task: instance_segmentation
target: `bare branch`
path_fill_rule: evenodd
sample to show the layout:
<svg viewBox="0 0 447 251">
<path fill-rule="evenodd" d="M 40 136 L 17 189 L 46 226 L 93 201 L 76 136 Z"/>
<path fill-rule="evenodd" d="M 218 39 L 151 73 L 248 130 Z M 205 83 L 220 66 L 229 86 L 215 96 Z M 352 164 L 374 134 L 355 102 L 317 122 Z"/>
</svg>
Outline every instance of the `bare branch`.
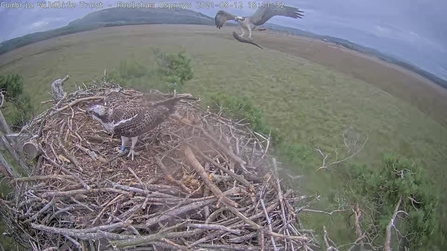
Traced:
<svg viewBox="0 0 447 251">
<path fill-rule="evenodd" d="M 384 247 L 384 251 L 391 251 L 391 238 L 392 232 L 391 234 L 392 229 L 395 225 L 394 224 L 395 220 L 399 213 L 401 213 L 408 214 L 404 211 L 399 210 L 400 206 L 402 202 L 402 197 L 401 197 L 395 207 L 394 213 L 393 214 L 386 228 L 386 237 Z"/>
<path fill-rule="evenodd" d="M 322 149 L 316 148 L 316 149 L 323 157 L 323 161 L 322 166 L 317 169 L 316 171 L 323 169 L 328 169 L 328 168 L 337 164 L 339 164 L 348 160 L 354 157 L 355 156 L 363 149 L 369 138 L 369 137 L 368 133 L 365 140 L 361 146 L 357 151 L 350 155 L 340 160 L 337 160 L 327 165 L 326 164 L 326 160 L 328 157 L 328 155 L 323 153 L 321 150 Z M 350 151 L 349 149 L 348 153 Z"/>
<path fill-rule="evenodd" d="M 70 78 L 69 75 L 65 75 L 67 76 L 62 79 L 58 79 L 52 82 L 51 85 L 51 95 L 55 103 L 56 103 L 62 99 L 63 99 L 64 95 L 64 92 L 62 87 L 64 82 L 68 80 Z"/>
<path fill-rule="evenodd" d="M 156 91 L 146 94 L 130 89 L 116 88 L 115 84 L 107 83 L 99 84 L 100 79 L 91 85 L 80 88 L 57 101 L 56 105 L 37 116 L 21 131 L 23 143 L 34 139 L 41 155 L 33 171 L 26 177 L 14 177 L 11 183 L 14 187 L 14 198 L 10 201 L 0 199 L 1 206 L 9 211 L 2 217 L 11 227 L 10 233 L 34 250 L 71 249 L 99 250 L 124 247 L 137 250 L 151 250 L 159 248 L 169 250 L 197 250 L 213 243 L 213 249 L 234 250 L 310 250 L 318 245 L 313 232 L 299 229 L 294 223 L 298 217 L 294 207 L 307 202 L 305 195 L 297 196 L 294 191 L 283 186 L 277 172 L 284 167 L 270 155 L 270 137 L 251 131 L 239 122 L 220 117 L 191 102 L 180 102 L 176 108 L 176 113 L 157 128 L 140 136 L 135 150 L 140 152 L 138 158 L 134 160 L 121 156 L 115 150 L 122 140 L 109 137 L 101 125 L 85 113 L 86 107 L 93 104 L 107 102 L 118 93 L 122 93 L 129 105 L 159 104 L 173 96 Z M 274 170 L 270 170 L 272 158 Z"/>
<path fill-rule="evenodd" d="M 346 210 L 334 210 L 329 212 L 320 210 L 318 210 L 303 208 L 305 209 L 300 210 L 303 212 L 321 213 L 329 215 L 333 215 L 335 213 L 342 212 L 346 212 Z"/>
<path fill-rule="evenodd" d="M 338 251 L 338 250 L 335 246 L 335 245 L 331 239 L 329 237 L 325 226 L 323 226 L 323 239 L 325 244 L 327 248 L 326 251 Z"/>
</svg>

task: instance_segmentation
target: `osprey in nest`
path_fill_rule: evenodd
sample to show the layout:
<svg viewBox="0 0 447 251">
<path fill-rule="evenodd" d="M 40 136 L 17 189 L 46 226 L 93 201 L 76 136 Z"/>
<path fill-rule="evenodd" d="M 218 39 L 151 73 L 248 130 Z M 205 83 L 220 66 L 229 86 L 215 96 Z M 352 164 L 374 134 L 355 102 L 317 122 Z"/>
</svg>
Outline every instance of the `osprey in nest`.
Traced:
<svg viewBox="0 0 447 251">
<path fill-rule="evenodd" d="M 129 153 L 127 157 L 131 156 L 132 160 L 134 160 L 135 151 L 134 150 L 136 144 L 139 136 L 155 128 L 166 120 L 175 110 L 175 105 L 179 100 L 184 99 L 197 100 L 197 99 L 188 94 L 172 98 L 159 102 L 154 103 L 148 106 L 141 106 L 124 104 L 111 107 L 97 104 L 87 109 L 87 114 L 101 123 L 105 130 L 113 134 L 121 137 L 121 142 L 120 153 L 124 152 L 127 144 L 131 139 L 131 144 Z"/>
<path fill-rule="evenodd" d="M 267 7 L 262 7 L 258 8 L 256 12 L 252 16 L 248 17 L 243 17 L 234 15 L 228 12 L 222 10 L 218 11 L 215 17 L 215 23 L 216 27 L 220 29 L 226 22 L 230 20 L 237 21 L 241 28 L 242 32 L 239 36 L 243 38 L 246 29 L 249 34 L 247 39 L 252 40 L 252 32 L 256 27 L 264 24 L 270 19 L 275 16 L 283 16 L 293 18 L 295 19 L 304 17 L 303 12 L 297 8 L 288 6 L 277 7 L 271 6 Z"/>
</svg>

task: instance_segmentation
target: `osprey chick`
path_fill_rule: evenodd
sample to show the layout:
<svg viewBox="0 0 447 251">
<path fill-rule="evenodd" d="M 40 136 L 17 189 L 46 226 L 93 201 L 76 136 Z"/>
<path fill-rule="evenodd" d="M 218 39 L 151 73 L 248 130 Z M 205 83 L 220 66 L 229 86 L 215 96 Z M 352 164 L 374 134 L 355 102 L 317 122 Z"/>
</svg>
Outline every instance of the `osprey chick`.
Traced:
<svg viewBox="0 0 447 251">
<path fill-rule="evenodd" d="M 108 107 L 101 105 L 94 105 L 87 110 L 87 113 L 94 119 L 100 122 L 106 131 L 107 131 L 121 137 L 121 144 L 120 151 L 123 152 L 128 141 L 131 140 L 131 145 L 129 153 L 127 157 L 131 156 L 133 161 L 135 153 L 134 148 L 140 135 L 155 128 L 167 119 L 175 110 L 176 103 L 181 99 L 189 99 L 198 100 L 194 98 L 182 96 L 184 97 L 176 97 L 157 103 L 152 106 L 146 107 L 131 106 L 121 105 L 113 107 Z"/>
<path fill-rule="evenodd" d="M 287 6 L 277 7 L 269 6 L 267 7 L 262 7 L 258 8 L 256 12 L 252 16 L 248 17 L 243 17 L 234 15 L 228 12 L 222 10 L 218 11 L 215 17 L 215 23 L 216 27 L 220 29 L 227 21 L 232 20 L 237 21 L 241 28 L 242 32 L 239 36 L 243 38 L 246 29 L 249 33 L 248 39 L 252 39 L 252 32 L 256 27 L 264 24 L 270 19 L 275 16 L 283 16 L 293 18 L 295 19 L 304 17 L 303 11 L 299 9 L 294 7 Z"/>
</svg>

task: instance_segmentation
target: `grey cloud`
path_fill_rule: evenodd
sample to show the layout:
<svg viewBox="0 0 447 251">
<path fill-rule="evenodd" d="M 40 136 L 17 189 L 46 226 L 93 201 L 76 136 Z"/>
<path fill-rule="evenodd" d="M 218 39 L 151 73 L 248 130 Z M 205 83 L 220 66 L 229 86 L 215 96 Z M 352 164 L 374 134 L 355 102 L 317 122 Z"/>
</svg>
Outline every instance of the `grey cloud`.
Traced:
<svg viewBox="0 0 447 251">
<path fill-rule="evenodd" d="M 444 12 L 447 8 L 447 0 L 377 0 L 373 1 L 367 0 L 285 0 L 286 5 L 297 7 L 304 10 L 305 14 L 304 18 L 300 20 L 292 20 L 282 17 L 273 17 L 270 22 L 321 34 L 344 38 L 357 43 L 374 48 L 412 62 L 424 69 L 434 73 L 447 79 L 447 16 Z M 32 10 L 16 9 L 0 9 L 0 41 L 35 32 L 60 27 L 97 9 L 80 8 L 79 1 L 72 1 L 78 4 L 76 9 L 47 9 L 43 10 L 36 7 Z M 225 9 L 237 15 L 250 15 L 256 10 L 248 7 L 248 1 L 243 0 L 243 9 L 230 8 Z M 213 17 L 219 8 L 206 10 L 196 8 L 196 1 L 190 1 L 192 5 L 192 10 L 198 11 Z M 118 0 L 104 0 L 104 7 L 115 7 Z M 186 2 L 184 1 L 170 0 L 164 2 Z M 94 0 L 89 2 L 97 3 L 100 1 Z M 160 2 L 143 0 L 143 2 Z M 36 4 L 37 0 L 30 0 Z"/>
</svg>

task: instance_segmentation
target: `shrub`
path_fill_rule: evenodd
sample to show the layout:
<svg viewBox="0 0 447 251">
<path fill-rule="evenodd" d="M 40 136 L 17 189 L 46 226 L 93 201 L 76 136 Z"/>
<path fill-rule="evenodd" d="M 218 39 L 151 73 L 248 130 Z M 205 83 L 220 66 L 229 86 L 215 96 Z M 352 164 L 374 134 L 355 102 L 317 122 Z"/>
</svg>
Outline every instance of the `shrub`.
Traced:
<svg viewBox="0 0 447 251">
<path fill-rule="evenodd" d="M 23 93 L 23 76 L 16 74 L 12 74 L 8 75 L 0 75 L 0 91 L 4 93 L 5 101 L 10 104 L 12 104 L 12 107 L 8 107 L 7 111 L 5 113 L 5 118 L 10 125 L 11 128 L 19 130 L 29 120 L 33 113 L 33 109 L 31 105 L 31 101 L 29 96 Z"/>
<path fill-rule="evenodd" d="M 435 192 L 435 188 L 434 183 L 425 175 L 425 170 L 415 163 L 407 159 L 399 158 L 393 155 L 387 155 L 383 161 L 383 165 L 376 169 L 366 168 L 366 166 L 356 166 L 349 169 L 349 175 L 345 187 L 348 195 L 353 202 L 359 202 L 365 209 L 368 208 L 369 213 L 372 217 L 372 221 L 379 235 L 384 234 L 387 226 L 394 212 L 396 205 L 401 198 L 402 200 L 399 210 L 407 212 L 400 215 L 401 220 L 396 219 L 395 225 L 399 229 L 399 233 L 393 230 L 394 239 L 399 238 L 402 246 L 409 247 L 411 251 L 420 248 L 425 248 L 437 226 L 435 211 L 439 198 Z M 378 245 L 383 244 L 383 238 L 377 238 Z"/>
<path fill-rule="evenodd" d="M 193 73 L 192 68 L 190 64 L 191 60 L 183 51 L 176 53 L 163 53 L 155 49 L 154 52 L 156 55 L 156 61 L 159 65 L 158 72 L 166 82 L 170 84 L 170 89 L 178 89 L 182 87 L 185 82 L 193 78 Z"/>
<path fill-rule="evenodd" d="M 266 122 L 263 116 L 261 109 L 255 106 L 253 102 L 248 98 L 244 96 L 240 97 L 227 95 L 227 94 L 218 93 L 211 96 L 211 101 L 210 108 L 217 111 L 222 108 L 223 115 L 227 117 L 231 118 L 235 120 L 243 120 L 243 122 L 248 123 L 250 128 L 255 131 L 262 134 L 267 135 L 271 134 L 272 140 L 275 144 L 281 142 L 282 138 L 279 129 L 272 129 Z"/>
<path fill-rule="evenodd" d="M 108 80 L 119 83 L 123 86 L 131 87 L 143 91 L 151 89 L 157 89 L 161 91 L 173 91 L 174 89 L 181 93 L 184 84 L 189 80 L 193 78 L 193 72 L 191 66 L 191 59 L 185 55 L 184 51 L 177 53 L 165 53 L 161 52 L 157 49 L 153 49 L 156 56 L 156 61 L 159 67 L 154 69 L 149 68 L 141 63 L 136 61 L 126 60 L 122 60 L 118 68 L 113 70 L 110 74 Z"/>
<path fill-rule="evenodd" d="M 388 154 L 380 167 L 374 169 L 365 165 L 345 165 L 336 172 L 337 178 L 344 179 L 343 190 L 333 195 L 348 201 L 353 204 L 358 203 L 369 216 L 364 216 L 360 225 L 372 236 L 379 236 L 379 238 L 372 238 L 375 246 L 383 246 L 386 227 L 394 212 L 396 205 L 401 197 L 403 201 L 399 209 L 406 212 L 408 216 L 402 215 L 405 220 L 396 220 L 396 226 L 400 232 L 393 231 L 393 244 L 400 242 L 401 246 L 409 247 L 411 250 L 426 247 L 433 233 L 437 227 L 435 209 L 438 202 L 438 197 L 434 191 L 434 184 L 425 175 L 424 169 L 409 160 L 396 157 Z M 286 144 L 279 130 L 272 130 L 267 124 L 260 109 L 247 97 L 238 97 L 220 93 L 211 96 L 211 102 L 209 106 L 215 111 L 221 110 L 223 115 L 230 118 L 247 122 L 252 130 L 268 135 L 272 131 L 273 145 L 276 146 L 275 152 L 286 165 L 305 167 L 314 160 L 314 153 L 310 147 L 302 144 Z M 334 198 L 328 200 L 334 202 Z"/>
<path fill-rule="evenodd" d="M 15 100 L 19 95 L 23 94 L 23 78 L 21 75 L 15 74 L 11 74 L 7 75 L 0 75 L 0 91 L 4 93 L 6 101 L 10 102 Z"/>
</svg>

